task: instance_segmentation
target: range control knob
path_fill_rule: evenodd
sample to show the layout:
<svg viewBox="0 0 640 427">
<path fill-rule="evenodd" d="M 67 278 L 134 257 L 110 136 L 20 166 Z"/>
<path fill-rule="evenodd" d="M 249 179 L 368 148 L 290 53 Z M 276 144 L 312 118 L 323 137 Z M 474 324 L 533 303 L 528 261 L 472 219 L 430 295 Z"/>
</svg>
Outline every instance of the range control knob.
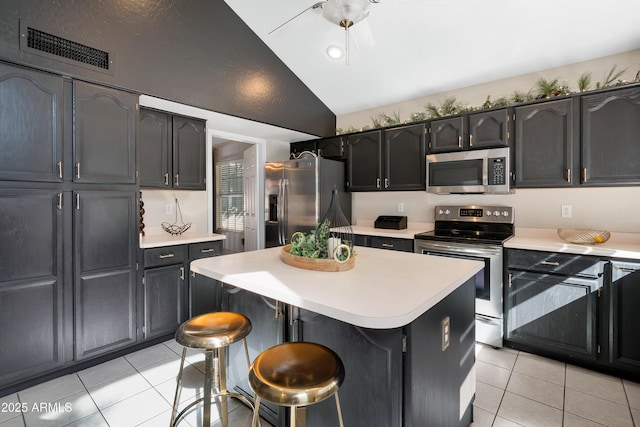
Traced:
<svg viewBox="0 0 640 427">
<path fill-rule="evenodd" d="M 443 210 L 441 208 L 438 212 L 439 215 L 442 215 L 443 214 Z"/>
<path fill-rule="evenodd" d="M 448 215 L 452 212 L 448 209 L 446 209 L 444 213 L 447 215 Z"/>
<path fill-rule="evenodd" d="M 500 216 L 500 212 L 497 210 L 495 211 L 494 212 L 495 217 L 496 216 Z"/>
<path fill-rule="evenodd" d="M 492 216 L 492 212 L 491 211 L 487 211 L 486 214 L 488 216 Z"/>
<path fill-rule="evenodd" d="M 504 211 L 503 210 L 502 215 L 506 217 L 509 216 L 509 212 L 508 211 Z"/>
</svg>

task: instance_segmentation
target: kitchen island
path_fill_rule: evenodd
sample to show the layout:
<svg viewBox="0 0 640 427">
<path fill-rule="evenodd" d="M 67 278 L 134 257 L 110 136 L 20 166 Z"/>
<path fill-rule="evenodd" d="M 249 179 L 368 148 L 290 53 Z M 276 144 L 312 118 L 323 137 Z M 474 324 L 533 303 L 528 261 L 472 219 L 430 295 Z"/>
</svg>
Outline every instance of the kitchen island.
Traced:
<svg viewBox="0 0 640 427">
<path fill-rule="evenodd" d="M 281 247 L 198 260 L 191 263 L 191 270 L 264 298 L 268 298 L 287 305 L 288 327 L 281 340 L 300 340 L 318 342 L 328 346 L 338 353 L 345 363 L 346 377 L 340 393 L 346 425 L 388 426 L 467 426 L 472 419 L 472 403 L 475 391 L 475 331 L 474 326 L 475 290 L 473 278 L 483 267 L 482 262 L 356 247 L 357 257 L 353 270 L 333 273 L 303 270 L 284 264 L 279 258 Z M 308 411 L 308 426 L 337 425 L 333 403 L 326 400 Z M 264 349 L 259 345 L 253 345 L 249 335 L 251 358 Z M 259 320 L 246 313 L 255 325 Z M 248 390 L 245 384 L 236 384 L 240 389 Z M 276 424 L 285 421 L 280 416 Z"/>
</svg>

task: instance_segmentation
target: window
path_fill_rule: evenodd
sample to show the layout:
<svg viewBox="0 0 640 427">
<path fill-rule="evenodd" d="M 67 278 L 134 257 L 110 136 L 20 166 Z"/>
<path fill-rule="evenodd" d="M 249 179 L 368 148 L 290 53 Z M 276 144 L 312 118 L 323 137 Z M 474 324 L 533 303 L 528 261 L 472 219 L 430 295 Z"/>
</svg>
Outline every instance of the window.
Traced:
<svg viewBox="0 0 640 427">
<path fill-rule="evenodd" d="M 243 165 L 242 160 L 216 164 L 216 225 L 219 230 L 237 231 L 241 232 L 244 231 L 244 206 L 243 183 Z"/>
</svg>

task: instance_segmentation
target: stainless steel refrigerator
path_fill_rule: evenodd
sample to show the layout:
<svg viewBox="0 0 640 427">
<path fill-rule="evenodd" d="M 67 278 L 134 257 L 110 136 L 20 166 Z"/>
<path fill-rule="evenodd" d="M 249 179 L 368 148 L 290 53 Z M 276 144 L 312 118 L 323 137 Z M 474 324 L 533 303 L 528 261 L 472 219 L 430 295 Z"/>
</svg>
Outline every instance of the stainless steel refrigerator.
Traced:
<svg viewBox="0 0 640 427">
<path fill-rule="evenodd" d="M 351 221 L 351 194 L 345 191 L 345 164 L 341 162 L 317 157 L 311 157 L 279 162 L 267 163 L 265 169 L 265 248 L 285 245 L 290 243 L 291 235 L 297 231 L 307 232 L 315 228 L 327 211 L 331 202 L 332 190 L 337 188 L 340 206 L 347 220 Z"/>
</svg>

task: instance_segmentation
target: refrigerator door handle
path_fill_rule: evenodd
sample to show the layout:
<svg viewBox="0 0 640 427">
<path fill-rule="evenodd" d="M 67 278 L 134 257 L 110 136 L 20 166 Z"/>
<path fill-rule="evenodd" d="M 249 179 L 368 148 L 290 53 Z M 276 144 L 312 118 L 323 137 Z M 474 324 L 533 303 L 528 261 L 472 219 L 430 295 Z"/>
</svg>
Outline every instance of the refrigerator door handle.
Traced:
<svg viewBox="0 0 640 427">
<path fill-rule="evenodd" d="M 288 203 L 289 193 L 288 195 L 289 180 L 285 178 L 282 184 L 282 196 L 283 194 L 282 201 L 282 245 L 286 245 L 287 243 L 288 224 L 289 220 L 288 218 L 289 214 L 288 209 Z"/>
<path fill-rule="evenodd" d="M 278 183 L 277 209 L 277 225 L 278 241 L 279 245 L 283 245 L 283 229 L 282 231 L 283 225 L 283 180 L 279 178 Z"/>
</svg>

